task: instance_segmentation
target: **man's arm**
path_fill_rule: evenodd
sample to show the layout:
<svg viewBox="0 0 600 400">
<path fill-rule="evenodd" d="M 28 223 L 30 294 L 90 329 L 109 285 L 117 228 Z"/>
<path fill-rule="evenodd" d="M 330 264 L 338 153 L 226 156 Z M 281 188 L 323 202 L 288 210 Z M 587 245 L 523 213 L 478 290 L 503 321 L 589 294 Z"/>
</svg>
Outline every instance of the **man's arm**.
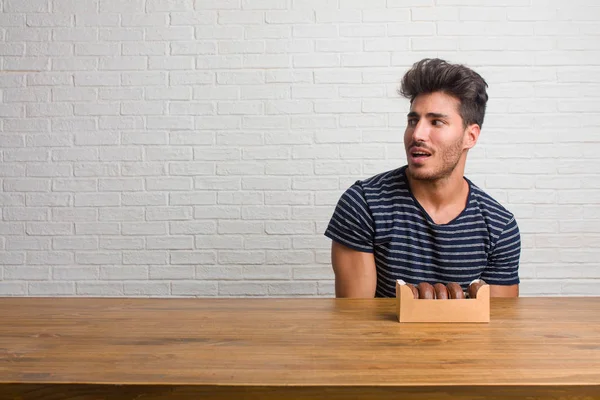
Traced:
<svg viewBox="0 0 600 400">
<path fill-rule="evenodd" d="M 507 286 L 503 285 L 490 285 L 490 297 L 519 297 L 519 284 L 514 284 L 516 285 L 511 285 Z"/>
<path fill-rule="evenodd" d="M 335 289 L 336 297 L 369 298 L 375 297 L 377 279 L 375 261 L 373 253 L 361 252 L 347 247 L 332 240 L 332 248 L 331 253 L 333 269 L 335 274 Z"/>
</svg>

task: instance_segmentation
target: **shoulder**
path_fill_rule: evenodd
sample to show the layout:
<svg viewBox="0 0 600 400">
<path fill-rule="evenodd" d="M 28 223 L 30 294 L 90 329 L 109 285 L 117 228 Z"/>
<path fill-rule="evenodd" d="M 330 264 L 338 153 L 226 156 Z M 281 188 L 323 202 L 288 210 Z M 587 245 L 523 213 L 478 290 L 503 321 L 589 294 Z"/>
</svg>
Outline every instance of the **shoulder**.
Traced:
<svg viewBox="0 0 600 400">
<path fill-rule="evenodd" d="M 364 192 L 372 196 L 377 196 L 391 190 L 406 186 L 406 182 L 404 172 L 405 167 L 401 167 L 396 169 L 383 172 L 366 179 L 356 181 L 353 186 Z"/>
<path fill-rule="evenodd" d="M 471 194 L 471 200 L 475 205 L 478 211 L 490 226 L 503 231 L 507 225 L 516 224 L 515 215 L 489 194 L 467 179 L 470 186 Z"/>
</svg>

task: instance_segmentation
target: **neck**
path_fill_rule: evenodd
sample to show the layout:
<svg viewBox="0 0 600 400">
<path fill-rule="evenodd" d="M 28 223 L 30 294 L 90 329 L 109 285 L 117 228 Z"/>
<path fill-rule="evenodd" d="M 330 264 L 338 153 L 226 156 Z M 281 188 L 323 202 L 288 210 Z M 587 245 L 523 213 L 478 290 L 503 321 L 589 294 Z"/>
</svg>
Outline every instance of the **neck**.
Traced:
<svg viewBox="0 0 600 400">
<path fill-rule="evenodd" d="M 454 170 L 449 176 L 435 180 L 419 180 L 415 179 L 411 176 L 410 171 L 407 171 L 407 177 L 410 188 L 414 196 L 424 208 L 432 210 L 440 210 L 457 205 L 457 203 L 464 205 L 467 198 L 469 189 L 468 184 L 464 178 L 464 167 L 459 165 Z"/>
</svg>

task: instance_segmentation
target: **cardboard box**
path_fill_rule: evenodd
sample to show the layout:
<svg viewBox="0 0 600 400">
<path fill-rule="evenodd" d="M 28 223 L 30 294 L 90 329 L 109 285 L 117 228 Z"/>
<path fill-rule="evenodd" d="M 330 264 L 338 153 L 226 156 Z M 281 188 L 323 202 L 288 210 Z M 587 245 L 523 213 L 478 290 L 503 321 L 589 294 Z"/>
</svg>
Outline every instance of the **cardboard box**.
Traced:
<svg viewBox="0 0 600 400">
<path fill-rule="evenodd" d="M 489 285 L 485 284 L 478 289 L 476 298 L 458 299 L 414 299 L 413 293 L 403 280 L 397 280 L 396 285 L 397 311 L 397 315 L 399 322 L 403 323 L 416 322 L 445 322 L 453 323 L 457 322 L 480 323 L 489 323 L 490 319 L 490 290 Z"/>
</svg>

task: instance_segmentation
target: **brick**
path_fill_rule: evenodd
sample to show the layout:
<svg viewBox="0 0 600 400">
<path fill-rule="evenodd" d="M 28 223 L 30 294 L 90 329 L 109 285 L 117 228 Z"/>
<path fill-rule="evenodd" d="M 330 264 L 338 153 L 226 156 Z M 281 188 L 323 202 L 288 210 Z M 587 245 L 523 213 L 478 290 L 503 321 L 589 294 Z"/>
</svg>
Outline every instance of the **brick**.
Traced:
<svg viewBox="0 0 600 400">
<path fill-rule="evenodd" d="M 186 176 L 193 175 L 208 175 L 212 174 L 214 170 L 214 166 L 212 163 L 194 162 L 174 162 L 169 164 L 169 174 L 172 175 Z"/>
<path fill-rule="evenodd" d="M 93 148 L 87 148 L 83 149 L 82 148 L 78 149 L 52 149 L 52 161 L 93 161 L 98 160 L 98 154 L 97 149 Z M 40 161 L 45 161 L 43 160 L 37 160 Z"/>
<path fill-rule="evenodd" d="M 281 206 L 255 206 L 250 205 L 242 207 L 242 218 L 249 220 L 278 220 L 289 219 L 290 215 L 289 207 Z"/>
<path fill-rule="evenodd" d="M 15 164 L 17 163 L 11 164 L 5 163 L 2 165 L 0 165 L 0 176 L 5 177 L 10 177 L 25 176 L 25 165 Z"/>
<path fill-rule="evenodd" d="M 201 55 L 196 58 L 195 64 L 197 69 L 201 70 L 205 69 L 213 71 L 217 69 L 238 69 L 242 68 L 242 57 L 238 55 L 220 55 L 216 56 L 206 55 Z M 234 88 L 228 88 L 231 90 Z"/>
<path fill-rule="evenodd" d="M 200 102 L 187 101 L 183 102 L 169 102 L 169 114 L 174 115 L 190 115 L 194 116 L 199 115 L 210 115 L 215 114 L 215 108 L 212 103 Z"/>
<path fill-rule="evenodd" d="M 48 1 L 44 0 L 29 0 L 25 1 L 21 0 L 6 0 L 4 4 L 4 11 L 12 13 L 13 12 L 38 13 L 49 12 L 49 5 Z"/>
<path fill-rule="evenodd" d="M 210 219 L 217 218 L 238 219 L 242 216 L 239 207 L 221 206 L 203 206 L 199 207 L 195 207 L 194 212 L 194 219 Z"/>
<path fill-rule="evenodd" d="M 56 13 L 87 13 L 91 11 L 97 11 L 98 7 L 98 0 L 53 0 L 53 6 L 52 10 Z"/>
<path fill-rule="evenodd" d="M 171 236 L 167 237 L 151 237 L 147 238 L 146 245 L 147 249 L 183 250 L 190 250 L 194 248 L 194 238 L 191 236 Z"/>
<path fill-rule="evenodd" d="M 25 139 L 26 139 L 24 135 L 11 135 L 13 134 L 6 135 L 0 134 L 0 146 L 4 148 L 19 147 L 24 147 L 25 145 Z"/>
<path fill-rule="evenodd" d="M 315 68 L 336 67 L 340 67 L 340 56 L 337 54 L 320 54 L 302 55 L 292 55 L 292 63 L 294 67 L 299 68 Z"/>
<path fill-rule="evenodd" d="M 76 282 L 76 289 L 77 295 L 86 296 L 97 296 L 122 297 L 124 294 L 123 283 L 113 282 Z"/>
<path fill-rule="evenodd" d="M 92 9 L 96 9 L 98 7 L 90 7 L 80 11 L 76 11 L 75 20 L 75 26 L 110 27 L 117 27 L 120 25 L 121 19 L 119 14 L 99 14 L 93 13 L 87 14 L 83 14 L 80 12 L 88 12 Z M 86 1 L 77 1 L 77 3 L 73 3 L 67 11 L 61 11 L 61 13 L 68 12 L 74 12 L 74 7 L 86 6 Z M 56 0 L 53 7 L 56 12 L 57 6 Z M 97 0 L 88 0 L 88 2 L 97 3 Z M 61 0 L 64 1 L 70 1 L 74 2 L 75 0 Z"/>
<path fill-rule="evenodd" d="M 308 23 L 315 23 L 315 12 L 312 10 L 287 10 L 285 11 L 267 11 L 265 20 L 269 24 L 285 24 Z"/>
<path fill-rule="evenodd" d="M 249 11 L 245 10 L 239 11 L 231 11 L 223 10 L 218 12 L 218 24 L 222 25 L 233 24 L 241 24 L 246 25 L 259 24 L 264 23 L 265 19 L 264 13 L 260 11 Z"/>
<path fill-rule="evenodd" d="M 205 249 L 209 250 L 230 249 L 238 249 L 242 248 L 242 237 L 240 236 L 221 235 L 217 236 L 211 235 L 200 235 L 195 238 L 196 239 L 195 244 L 197 249 L 203 250 Z"/>
<path fill-rule="evenodd" d="M 205 282 L 191 281 L 187 282 L 183 281 L 172 282 L 172 294 L 175 295 L 196 296 L 198 297 L 213 296 L 217 296 L 218 292 L 218 282 Z"/>
<path fill-rule="evenodd" d="M 25 264 L 25 254 L 22 252 L 6 252 L 2 251 L 0 254 L 0 265 Z M 9 280 L 14 279 L 35 279 L 35 277 L 25 276 L 23 274 L 29 271 L 26 267 L 5 267 L 5 279 Z M 33 270 L 34 274 L 37 270 Z"/>
<path fill-rule="evenodd" d="M 145 215 L 143 207 L 119 207 L 117 208 L 109 207 L 107 208 L 100 208 L 98 211 L 98 219 L 101 221 L 143 221 Z"/>
<path fill-rule="evenodd" d="M 128 28 L 120 28 L 111 27 L 107 28 L 100 28 L 98 32 L 98 41 L 118 41 L 116 42 L 124 41 L 143 41 L 144 36 L 144 32 L 143 28 L 135 27 L 137 28 L 126 27 Z"/>
<path fill-rule="evenodd" d="M 245 29 L 245 37 L 248 39 L 283 39 L 292 37 L 292 30 L 290 27 L 282 26 L 264 26 L 256 27 L 250 26 Z M 240 37 L 240 35 L 236 35 L 238 36 L 228 38 L 232 38 Z"/>
<path fill-rule="evenodd" d="M 142 179 L 136 178 L 107 178 L 103 179 L 98 179 L 98 190 L 102 192 L 120 192 L 133 191 L 135 192 L 143 190 L 144 182 Z"/>
<path fill-rule="evenodd" d="M 290 56 L 286 54 L 281 55 L 267 54 L 247 54 L 243 56 L 243 68 L 286 68 L 291 66 Z"/>
<path fill-rule="evenodd" d="M 316 294 L 317 290 L 317 282 L 279 282 L 275 283 L 268 283 L 268 291 L 270 295 L 279 296 L 302 295 L 312 295 Z"/>
<path fill-rule="evenodd" d="M 243 153 L 242 158 L 251 160 L 274 159 L 290 159 L 290 150 L 286 148 L 276 147 L 270 147 L 266 146 L 259 148 L 249 148 L 243 149 Z"/>
<path fill-rule="evenodd" d="M 168 296 L 170 293 L 170 284 L 167 282 L 124 282 L 124 293 L 129 296 L 151 296 Z"/>
<path fill-rule="evenodd" d="M 91 208 L 67 208 L 63 209 L 51 209 L 51 221 L 71 222 L 75 222 L 96 221 L 97 217 L 96 214 L 96 210 Z M 81 233 L 77 231 L 77 223 L 76 226 L 76 233 Z"/>
<path fill-rule="evenodd" d="M 337 88 L 332 85 L 295 85 L 291 91 L 291 97 L 301 99 L 320 99 L 333 98 L 337 97 Z"/>
<path fill-rule="evenodd" d="M 19 266 L 9 265 L 4 267 L 4 280 L 45 280 L 49 279 L 50 269 L 48 266 Z M 23 253 L 4 253 L 5 259 L 9 261 L 12 259 L 16 258 L 15 255 L 20 254 L 19 259 L 24 260 L 25 258 Z M 22 263 L 23 261 L 18 262 Z"/>
<path fill-rule="evenodd" d="M 3 211 L 4 220 L 9 221 L 44 221 L 48 220 L 48 208 L 18 207 L 5 207 Z"/>
<path fill-rule="evenodd" d="M 241 179 L 236 177 L 218 177 L 214 178 L 206 177 L 194 177 L 194 188 L 204 190 L 237 190 L 241 189 Z"/>
<path fill-rule="evenodd" d="M 75 104 L 74 114 L 78 116 L 89 116 L 112 115 L 120 115 L 120 106 L 116 103 L 111 104 Z"/>
<path fill-rule="evenodd" d="M 317 266 L 295 267 L 293 269 L 293 280 L 323 280 L 334 279 L 333 269 L 329 266 Z"/>
<path fill-rule="evenodd" d="M 98 89 L 98 98 L 102 100 L 140 100 L 144 97 L 144 93 L 143 89 L 129 88 L 122 89 Z"/>
<path fill-rule="evenodd" d="M 263 222 L 249 221 L 219 221 L 218 228 L 218 234 L 259 234 L 264 233 L 264 226 Z"/>
<path fill-rule="evenodd" d="M 145 28 L 145 41 L 177 41 L 194 40 L 194 27 L 180 26 L 178 27 L 169 27 L 161 28 L 159 27 Z"/>
<path fill-rule="evenodd" d="M 223 9 L 237 9 L 241 8 L 241 4 L 240 0 L 195 0 L 194 9 L 214 9 L 218 10 Z"/>
<path fill-rule="evenodd" d="M 253 162 L 235 162 L 229 163 L 221 162 L 217 164 L 216 175 L 263 175 L 265 170 L 263 165 L 259 163 Z"/>
<path fill-rule="evenodd" d="M 9 43 L 16 43 L 24 41 L 29 42 L 46 42 L 50 41 L 52 30 L 49 28 L 15 27 L 8 27 L 5 29 L 6 35 L 5 40 Z"/>
<path fill-rule="evenodd" d="M 0 117 L 7 118 L 15 117 L 16 118 L 21 118 L 25 116 L 25 105 L 21 104 L 9 104 L 5 105 L 0 105 Z"/>
<path fill-rule="evenodd" d="M 216 264 L 216 256 L 214 252 L 208 251 L 171 251 L 170 254 L 170 260 L 171 264 L 180 265 L 189 264 L 193 265 L 202 264 Z"/>
<path fill-rule="evenodd" d="M 217 18 L 217 13 L 214 11 L 198 11 L 194 12 L 170 12 L 170 22 L 172 26 L 185 25 L 212 25 L 216 24 Z"/>
<path fill-rule="evenodd" d="M 67 296 L 75 294 L 75 282 L 29 282 L 28 285 L 28 294 L 32 296 Z"/>
<path fill-rule="evenodd" d="M 74 163 L 74 175 L 83 177 L 106 176 L 118 176 L 119 172 L 118 165 L 111 163 Z"/>
<path fill-rule="evenodd" d="M 142 251 L 123 251 L 123 264 L 166 264 L 168 259 L 168 253 L 165 251 L 155 251 L 146 250 Z"/>
<path fill-rule="evenodd" d="M 166 174 L 166 167 L 163 163 L 143 162 L 127 162 L 121 164 L 121 174 L 124 176 L 158 176 Z"/>
<path fill-rule="evenodd" d="M 147 266 L 139 266 L 129 265 L 127 266 L 101 266 L 99 270 L 100 273 L 99 278 L 102 280 L 137 280 L 148 279 L 149 271 Z"/>
<path fill-rule="evenodd" d="M 144 238 L 134 237 L 107 237 L 105 236 L 100 238 L 99 244 L 99 248 L 105 250 L 142 250 L 145 246 L 145 242 Z"/>
<path fill-rule="evenodd" d="M 140 71 L 135 73 L 131 72 L 125 72 L 121 74 L 123 86 L 160 86 L 167 85 L 168 80 L 168 76 L 166 72 L 152 72 Z"/>
<path fill-rule="evenodd" d="M 196 279 L 207 280 L 213 280 L 217 279 L 222 280 L 238 280 L 242 279 L 242 266 L 225 266 L 221 265 L 217 267 L 213 266 L 196 266 Z"/>
<path fill-rule="evenodd" d="M 260 204 L 264 204 L 263 195 L 261 192 L 243 191 L 241 192 L 218 192 L 218 204 L 246 204 L 244 205 L 253 204 L 255 205 Z"/>
<path fill-rule="evenodd" d="M 161 43 L 143 42 L 139 43 L 133 42 L 127 43 L 122 43 L 122 54 L 125 56 L 163 56 L 168 54 L 168 47 L 166 43 Z M 140 69 L 145 69 L 146 63 L 138 62 Z M 123 68 L 126 69 L 135 69 L 131 63 L 131 68 Z"/>
<path fill-rule="evenodd" d="M 74 259 L 72 252 L 45 251 L 28 251 L 26 256 L 28 265 L 41 265 L 64 264 L 72 264 Z"/>
<path fill-rule="evenodd" d="M 177 11 L 190 11 L 194 9 L 194 0 L 147 0 L 146 5 L 146 12 L 154 12 Z"/>
<path fill-rule="evenodd" d="M 214 82 L 215 78 L 214 73 L 210 72 L 195 71 L 191 72 L 187 71 L 179 72 L 181 71 L 170 71 L 169 74 L 169 81 L 171 85 L 194 85 L 209 84 Z"/>
<path fill-rule="evenodd" d="M 194 279 L 195 273 L 194 267 L 190 266 L 176 267 L 178 266 L 151 266 L 149 270 L 149 279 L 160 280 L 175 280 Z"/>
<path fill-rule="evenodd" d="M 14 194 L 0 194 L 0 204 L 2 204 L 5 206 L 25 206 L 25 198 L 24 194 L 20 193 L 16 193 Z"/>
<path fill-rule="evenodd" d="M 208 205 L 216 203 L 216 193 L 192 192 L 186 192 L 178 193 L 174 192 L 169 194 L 169 205 L 199 205 L 206 204 Z"/>
<path fill-rule="evenodd" d="M 144 13 L 144 0 L 131 0 L 126 2 L 122 2 L 118 0 L 99 0 L 99 12 L 103 13 L 106 12 L 134 13 L 139 12 Z"/>
<path fill-rule="evenodd" d="M 67 194 L 60 194 L 38 193 L 28 193 L 26 196 L 26 205 L 36 207 L 44 206 L 51 207 L 60 207 L 69 206 L 71 202 L 71 195 Z"/>
<path fill-rule="evenodd" d="M 276 250 L 289 249 L 292 247 L 290 239 L 285 237 L 270 236 L 266 237 L 254 236 L 248 236 L 244 241 L 244 249 L 264 250 L 271 249 Z"/>
<path fill-rule="evenodd" d="M 192 178 L 177 178 L 172 177 L 168 178 L 146 178 L 146 190 L 151 191 L 162 191 L 166 190 L 170 191 L 179 190 L 190 190 L 193 186 L 193 182 Z"/>
<path fill-rule="evenodd" d="M 167 205 L 167 198 L 166 194 L 162 193 L 123 193 L 121 197 L 122 197 L 122 205 L 143 206 L 147 206 L 151 205 L 156 206 L 162 206 Z"/>
<path fill-rule="evenodd" d="M 219 282 L 219 290 L 218 294 L 221 296 L 266 296 L 268 293 L 268 286 L 266 283 L 256 282 Z"/>
<path fill-rule="evenodd" d="M 218 26 L 214 27 L 210 26 L 195 26 L 195 39 L 240 39 L 244 38 L 244 32 L 246 32 L 246 38 L 251 39 L 257 38 L 253 33 L 252 29 L 256 29 L 249 26 L 246 30 L 241 26 Z"/>
<path fill-rule="evenodd" d="M 75 230 L 76 234 L 80 235 L 107 234 L 120 234 L 120 228 L 118 223 L 109 223 L 87 222 L 75 222 Z M 75 220 L 84 219 L 88 219 L 79 217 Z M 73 217 L 70 218 L 73 219 Z"/>
<path fill-rule="evenodd" d="M 261 10 L 282 9 L 286 9 L 288 1 L 284 0 L 242 0 L 242 9 L 257 9 Z"/>
<path fill-rule="evenodd" d="M 118 132 L 104 132 L 100 133 L 98 132 L 90 133 L 84 132 L 82 133 L 77 133 L 75 136 L 75 144 L 79 146 L 85 146 L 108 145 L 116 145 L 120 143 L 121 138 Z"/>
<path fill-rule="evenodd" d="M 26 24 L 26 18 L 33 17 L 33 22 L 35 22 L 37 15 L 33 14 L 28 15 L 22 14 L 5 13 L 2 15 L 0 15 L 0 26 L 7 27 L 24 27 Z M 34 25 L 27 25 L 30 26 L 36 26 Z"/>
<path fill-rule="evenodd" d="M 292 278 L 291 268 L 288 266 L 243 266 L 243 275 L 244 279 L 251 280 L 288 280 Z"/>
<path fill-rule="evenodd" d="M 91 207 L 114 206 L 119 206 L 121 203 L 120 195 L 117 193 L 76 193 L 74 196 L 74 205 L 77 207 Z"/>
<path fill-rule="evenodd" d="M 271 101 L 266 101 L 266 114 L 308 114 L 312 112 L 314 107 L 313 102 L 308 100 L 297 100 L 293 101 L 289 100 L 275 100 Z"/>
<path fill-rule="evenodd" d="M 284 53 L 288 54 L 297 53 L 309 53 L 313 52 L 314 46 L 313 41 L 309 39 L 273 39 L 269 40 L 265 40 L 265 53 Z M 294 74 L 301 75 L 303 72 L 298 73 L 294 71 L 289 71 Z M 267 74 L 272 71 L 267 70 Z"/>
</svg>

